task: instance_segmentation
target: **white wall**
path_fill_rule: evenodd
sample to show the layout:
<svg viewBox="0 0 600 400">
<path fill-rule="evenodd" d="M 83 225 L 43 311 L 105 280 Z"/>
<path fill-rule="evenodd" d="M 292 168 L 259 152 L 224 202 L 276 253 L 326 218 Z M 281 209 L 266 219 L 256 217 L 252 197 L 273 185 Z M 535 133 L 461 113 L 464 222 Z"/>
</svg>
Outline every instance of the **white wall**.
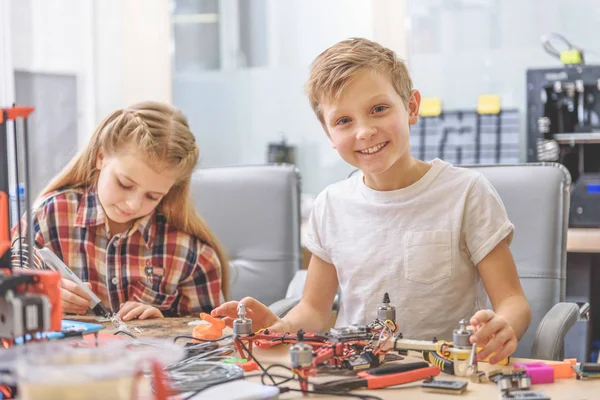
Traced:
<svg viewBox="0 0 600 400">
<path fill-rule="evenodd" d="M 12 61 L 11 42 L 10 17 L 11 17 L 10 8 L 11 5 L 9 0 L 0 0 L 0 107 L 5 107 L 11 105 L 14 101 L 14 85 Z"/>
<path fill-rule="evenodd" d="M 13 65 L 15 69 L 40 73 L 73 74 L 77 76 L 78 114 L 78 144 L 80 148 L 85 144 L 100 120 L 111 111 L 144 99 L 171 102 L 170 39 L 169 0 L 1 0 L 11 2 L 11 34 Z"/>
<path fill-rule="evenodd" d="M 169 0 L 103 0 L 94 2 L 94 17 L 96 109 L 97 121 L 115 110 L 143 100 L 152 100 L 171 103 L 171 55 L 170 51 L 171 31 Z"/>
<path fill-rule="evenodd" d="M 94 48 L 93 24 L 93 0 L 12 0 L 11 5 L 12 54 L 14 69 L 37 73 L 64 74 L 75 75 L 77 79 L 77 96 L 79 100 L 77 137 L 81 139 L 86 137 L 84 133 L 93 130 L 96 120 L 93 106 L 94 100 L 93 52 Z"/>
<path fill-rule="evenodd" d="M 379 41 L 394 49 L 402 56 L 407 52 L 403 32 L 405 0 L 267 0 L 267 44 L 268 66 L 259 68 L 222 70 L 174 75 L 174 104 L 182 109 L 189 118 L 191 127 L 199 139 L 202 165 L 250 164 L 265 163 L 268 143 L 279 142 L 284 136 L 288 143 L 297 147 L 297 164 L 303 177 L 303 191 L 316 194 L 329 184 L 345 177 L 353 168 L 345 163 L 333 148 L 313 113 L 303 92 L 304 84 L 308 76 L 309 65 L 318 54 L 338 41 L 351 37 L 364 37 Z"/>
</svg>

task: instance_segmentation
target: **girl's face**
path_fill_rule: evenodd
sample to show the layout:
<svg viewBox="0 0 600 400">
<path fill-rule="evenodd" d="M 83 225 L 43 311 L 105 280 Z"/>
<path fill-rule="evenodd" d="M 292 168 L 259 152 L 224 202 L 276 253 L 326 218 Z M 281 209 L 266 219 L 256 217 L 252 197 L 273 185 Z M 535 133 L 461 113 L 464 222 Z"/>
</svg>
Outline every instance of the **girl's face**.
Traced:
<svg viewBox="0 0 600 400">
<path fill-rule="evenodd" d="M 169 191 L 176 181 L 177 177 L 173 171 L 165 170 L 158 172 L 147 164 L 146 159 L 135 151 L 129 151 L 119 155 L 105 155 L 101 149 L 97 158 L 96 167 L 100 172 L 98 180 L 98 197 L 105 213 L 109 220 L 109 226 L 113 234 L 122 232 L 131 226 L 134 221 L 151 213 Z"/>
</svg>

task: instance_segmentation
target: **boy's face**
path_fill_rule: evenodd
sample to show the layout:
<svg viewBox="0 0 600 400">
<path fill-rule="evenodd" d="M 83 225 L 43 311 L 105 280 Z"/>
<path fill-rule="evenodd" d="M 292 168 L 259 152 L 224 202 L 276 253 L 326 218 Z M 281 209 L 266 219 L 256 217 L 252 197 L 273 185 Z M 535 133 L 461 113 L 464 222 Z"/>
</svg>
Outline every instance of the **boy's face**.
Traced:
<svg viewBox="0 0 600 400">
<path fill-rule="evenodd" d="M 407 107 L 386 76 L 372 71 L 364 71 L 353 80 L 344 90 L 339 100 L 329 99 L 320 103 L 325 129 L 328 133 L 333 146 L 345 161 L 362 170 L 366 180 L 389 177 L 402 172 L 403 165 L 411 159 L 409 144 L 409 125 L 417 123 L 420 100 L 420 94 L 414 90 Z"/>
<path fill-rule="evenodd" d="M 151 213 L 174 184 L 176 180 L 175 174 L 167 170 L 159 172 L 149 166 L 142 156 L 134 151 L 116 155 L 106 155 L 101 151 L 95 165 L 100 171 L 98 182 L 98 197 L 105 213 L 108 218 L 111 231 L 121 231 L 135 220 Z"/>
</svg>

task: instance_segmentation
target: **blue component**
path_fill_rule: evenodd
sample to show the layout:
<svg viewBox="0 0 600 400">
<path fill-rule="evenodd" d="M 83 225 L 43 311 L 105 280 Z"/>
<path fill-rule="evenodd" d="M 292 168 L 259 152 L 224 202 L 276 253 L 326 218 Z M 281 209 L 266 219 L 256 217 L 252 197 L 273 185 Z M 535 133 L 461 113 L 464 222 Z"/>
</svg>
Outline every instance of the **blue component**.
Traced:
<svg viewBox="0 0 600 400">
<path fill-rule="evenodd" d="M 600 194 L 600 184 L 588 184 L 587 187 L 587 193 L 590 194 Z"/>
</svg>

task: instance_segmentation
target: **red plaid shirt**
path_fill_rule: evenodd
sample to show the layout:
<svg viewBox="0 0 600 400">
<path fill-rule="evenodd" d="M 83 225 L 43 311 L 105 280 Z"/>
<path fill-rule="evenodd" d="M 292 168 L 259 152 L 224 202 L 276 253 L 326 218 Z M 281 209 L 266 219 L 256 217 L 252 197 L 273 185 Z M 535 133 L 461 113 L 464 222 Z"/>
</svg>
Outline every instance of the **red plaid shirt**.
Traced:
<svg viewBox="0 0 600 400">
<path fill-rule="evenodd" d="M 108 229 L 107 219 L 94 190 L 68 189 L 47 194 L 34 211 L 34 239 L 57 254 L 84 282 L 90 282 L 93 290 L 108 308 L 116 312 L 123 302 L 136 301 L 154 306 L 167 315 L 183 315 L 201 312 L 209 312 L 221 303 L 221 284 L 220 263 L 215 251 L 198 238 L 179 231 L 168 224 L 164 216 L 157 211 L 136 221 L 130 229 L 120 234 L 111 235 Z"/>
</svg>

